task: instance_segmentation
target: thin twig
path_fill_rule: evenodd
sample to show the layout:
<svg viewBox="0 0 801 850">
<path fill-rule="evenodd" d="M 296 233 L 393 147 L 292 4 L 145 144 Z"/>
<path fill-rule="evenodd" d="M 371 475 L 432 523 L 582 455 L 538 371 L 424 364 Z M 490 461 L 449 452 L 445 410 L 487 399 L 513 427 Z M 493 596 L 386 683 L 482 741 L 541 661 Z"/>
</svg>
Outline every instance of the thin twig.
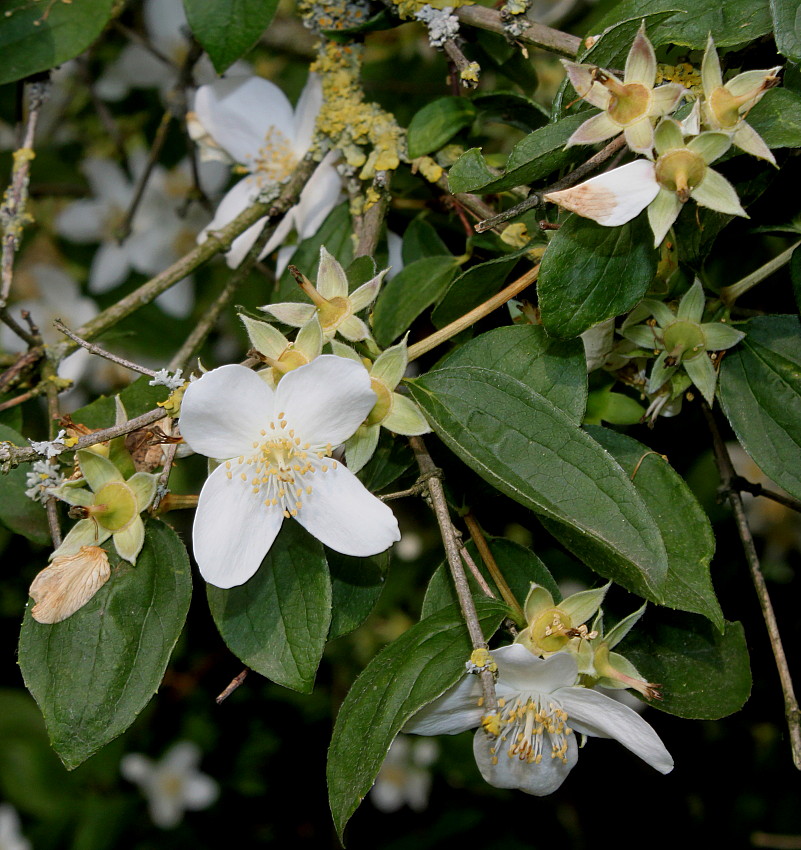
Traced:
<svg viewBox="0 0 801 850">
<path fill-rule="evenodd" d="M 529 22 L 521 35 L 515 36 L 515 40 L 526 44 L 530 44 L 552 52 L 572 58 L 576 56 L 583 43 L 580 38 L 544 25 L 533 22 Z M 500 11 L 479 5 L 472 5 L 459 7 L 455 12 L 461 23 L 493 32 L 503 35 L 507 34 Z"/>
<path fill-rule="evenodd" d="M 138 373 L 152 377 L 156 376 L 156 372 L 126 359 L 113 354 L 93 343 L 84 340 L 72 331 L 59 319 L 55 319 L 53 324 L 57 329 L 91 353 L 101 357 Z"/>
<path fill-rule="evenodd" d="M 737 475 L 731 481 L 730 486 L 739 492 L 746 492 L 756 497 L 763 497 L 776 502 L 794 511 L 801 513 L 801 501 L 790 496 L 767 489 L 763 485 L 749 481 L 741 476 Z"/>
<path fill-rule="evenodd" d="M 432 507 L 436 517 L 460 606 L 467 628 L 474 649 L 488 649 L 482 632 L 474 602 L 460 556 L 458 543 L 451 520 L 441 477 L 435 473 L 436 467 L 421 437 L 413 436 L 409 440 L 422 475 L 428 475 L 428 490 Z M 498 710 L 492 671 L 484 667 L 479 673 L 485 705 L 488 714 Z"/>
<path fill-rule="evenodd" d="M 458 319 L 408 348 L 408 358 L 409 362 L 421 356 L 475 323 L 504 304 L 535 281 L 539 272 L 539 265 L 537 265 L 494 296 Z"/>
<path fill-rule="evenodd" d="M 497 598 L 482 575 L 480 570 L 464 544 L 460 540 L 459 545 L 459 551 L 462 559 L 476 582 L 484 594 L 490 598 Z"/>
<path fill-rule="evenodd" d="M 215 702 L 219 705 L 233 693 L 237 689 L 242 685 L 250 669 L 246 668 L 237 675 L 216 698 Z"/>
<path fill-rule="evenodd" d="M 485 565 L 504 600 L 518 615 L 520 623 L 525 621 L 525 616 L 522 607 L 509 586 L 496 562 L 478 522 L 472 513 L 468 512 L 463 517 L 471 537 Z"/>
<path fill-rule="evenodd" d="M 446 39 L 442 45 L 445 52 L 457 73 L 453 75 L 465 88 L 476 88 L 479 80 L 470 78 L 471 66 L 474 64 L 468 60 L 454 39 Z"/>
<path fill-rule="evenodd" d="M 731 307 L 739 297 L 790 261 L 795 250 L 801 245 L 801 241 L 798 241 L 784 251 L 748 275 L 728 286 L 722 288 L 719 293 L 720 300 L 724 305 Z"/>
<path fill-rule="evenodd" d="M 795 767 L 801 771 L 801 711 L 798 704 L 772 604 L 748 523 L 741 496 L 731 485 L 736 476 L 734 468 L 712 412 L 706 403 L 701 404 L 712 436 L 714 453 L 721 481 L 721 492 L 727 496 L 731 506 L 767 630 L 780 680 L 784 697 L 786 721 L 788 725 L 792 755 Z"/>
<path fill-rule="evenodd" d="M 373 181 L 373 188 L 378 194 L 378 200 L 369 207 L 358 220 L 354 221 L 354 226 L 357 244 L 354 257 L 369 256 L 374 255 L 380 236 L 383 224 L 389 205 L 390 197 L 389 193 L 390 173 L 386 171 L 377 172 Z"/>
</svg>

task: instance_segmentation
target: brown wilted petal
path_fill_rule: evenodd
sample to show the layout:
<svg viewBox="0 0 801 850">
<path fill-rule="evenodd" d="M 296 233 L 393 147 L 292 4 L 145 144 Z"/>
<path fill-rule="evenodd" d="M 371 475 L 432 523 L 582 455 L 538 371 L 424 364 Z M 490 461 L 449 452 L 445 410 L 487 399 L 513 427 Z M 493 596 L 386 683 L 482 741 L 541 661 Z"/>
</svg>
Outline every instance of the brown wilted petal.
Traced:
<svg viewBox="0 0 801 850">
<path fill-rule="evenodd" d="M 35 603 L 31 613 L 36 622 L 48 624 L 58 623 L 69 617 L 89 601 L 108 580 L 110 576 L 110 568 L 107 554 L 102 548 L 95 546 L 83 546 L 76 554 L 55 557 L 52 564 L 37 574 L 32 583 L 29 592 Z"/>
</svg>

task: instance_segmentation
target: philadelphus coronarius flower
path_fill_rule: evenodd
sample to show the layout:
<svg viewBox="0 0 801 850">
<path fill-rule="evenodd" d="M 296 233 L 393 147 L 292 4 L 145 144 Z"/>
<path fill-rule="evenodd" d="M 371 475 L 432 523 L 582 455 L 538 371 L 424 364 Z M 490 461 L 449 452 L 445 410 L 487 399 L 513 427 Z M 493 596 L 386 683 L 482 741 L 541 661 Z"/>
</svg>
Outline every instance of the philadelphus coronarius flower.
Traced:
<svg viewBox="0 0 801 850">
<path fill-rule="evenodd" d="M 537 657 L 522 645 L 516 644 L 490 652 L 498 673 L 496 688 L 499 708 L 497 712 L 488 714 L 482 705 L 480 684 L 477 677 L 469 674 L 410 720 L 403 731 L 422 735 L 455 734 L 478 726 L 474 740 L 474 757 L 484 779 L 495 787 L 518 789 L 537 796 L 550 794 L 559 788 L 578 759 L 578 746 L 575 733 L 598 737 L 614 738 L 661 773 L 669 773 L 673 767 L 673 760 L 654 730 L 635 712 L 621 703 L 594 690 L 576 685 L 578 670 L 575 656 L 560 651 L 545 659 Z"/>
<path fill-rule="evenodd" d="M 261 195 L 271 191 L 288 178 L 312 145 L 315 123 L 322 101 L 322 89 L 318 76 L 311 74 L 295 109 L 281 90 L 271 82 L 258 77 L 230 77 L 199 88 L 195 98 L 194 119 L 216 145 L 247 170 L 247 175 L 226 194 L 217 209 L 213 220 L 198 238 L 203 242 L 209 233 L 226 225 Z M 336 204 L 341 188 L 341 180 L 334 166 L 335 154 L 328 154 L 317 167 L 300 194 L 297 204 L 288 211 L 265 246 L 260 257 L 265 257 L 281 245 L 294 227 L 301 240 L 313 235 Z M 235 268 L 240 264 L 264 227 L 265 217 L 234 240 L 226 258 L 229 266 Z"/>
<path fill-rule="evenodd" d="M 655 53 L 642 24 L 628 54 L 622 82 L 610 72 L 589 64 L 581 64 L 562 60 L 571 83 L 580 97 L 604 111 L 584 122 L 568 139 L 567 147 L 580 144 L 592 144 L 606 140 L 623 132 L 630 150 L 650 156 L 654 142 L 653 123 L 676 108 L 686 90 L 675 82 L 655 87 L 657 64 Z"/>
<path fill-rule="evenodd" d="M 316 315 L 300 329 L 293 343 L 271 324 L 241 314 L 240 317 L 245 325 L 251 344 L 269 367 L 256 373 L 274 389 L 284 374 L 310 362 L 321 354 L 324 339 L 321 325 Z"/>
<path fill-rule="evenodd" d="M 332 355 L 323 355 L 283 376 L 274 391 L 257 373 L 238 365 L 228 365 L 208 372 L 188 387 L 183 397 L 180 420 L 183 437 L 194 451 L 222 461 L 205 482 L 200 496 L 193 529 L 194 552 L 203 577 L 213 585 L 226 588 L 242 584 L 254 574 L 275 539 L 285 518 L 293 517 L 325 545 L 346 555 L 363 556 L 379 553 L 401 537 L 392 510 L 367 491 L 351 471 L 331 457 L 334 448 L 349 438 L 369 413 L 376 401 L 367 371 L 360 364 Z"/>
<path fill-rule="evenodd" d="M 360 341 L 370 337 L 369 327 L 354 314 L 370 305 L 375 299 L 388 269 L 383 270 L 349 294 L 347 277 L 342 265 L 321 245 L 316 287 L 306 278 L 296 270 L 292 271 L 303 290 L 312 300 L 312 304 L 289 302 L 265 305 L 259 308 L 275 317 L 280 322 L 295 327 L 303 327 L 317 315 L 325 338 L 329 340 L 337 333 L 350 341 Z"/>
</svg>

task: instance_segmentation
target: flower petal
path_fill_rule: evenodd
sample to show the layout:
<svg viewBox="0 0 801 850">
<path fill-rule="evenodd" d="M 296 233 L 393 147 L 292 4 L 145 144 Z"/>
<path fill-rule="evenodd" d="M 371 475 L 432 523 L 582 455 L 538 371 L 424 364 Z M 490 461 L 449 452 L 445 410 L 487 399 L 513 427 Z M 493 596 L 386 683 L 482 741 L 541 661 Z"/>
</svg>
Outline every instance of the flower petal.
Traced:
<svg viewBox="0 0 801 850">
<path fill-rule="evenodd" d="M 219 795 L 219 784 L 210 777 L 197 771 L 185 778 L 183 789 L 183 804 L 187 810 L 200 810 L 208 807 L 216 801 Z"/>
<path fill-rule="evenodd" d="M 569 147 L 580 144 L 593 144 L 604 141 L 622 132 L 622 127 L 611 119 L 605 111 L 590 118 L 578 127 L 570 137 L 564 147 Z"/>
<path fill-rule="evenodd" d="M 658 247 L 662 242 L 679 214 L 682 204 L 676 193 L 660 188 L 658 193 L 649 205 L 647 211 L 649 223 L 654 234 L 654 246 Z"/>
<path fill-rule="evenodd" d="M 654 133 L 650 118 L 646 117 L 634 122 L 625 128 L 624 133 L 627 145 L 632 151 L 650 155 L 654 142 Z"/>
<path fill-rule="evenodd" d="M 596 70 L 596 66 L 588 64 L 581 64 L 562 59 L 562 63 L 566 71 L 571 84 L 580 97 L 598 108 L 604 109 L 608 106 L 611 95 L 606 88 L 595 80 L 593 75 Z"/>
<path fill-rule="evenodd" d="M 344 298 L 348 296 L 348 281 L 344 270 L 340 263 L 327 251 L 325 247 L 321 245 L 320 256 L 317 274 L 316 287 L 320 294 L 326 299 L 339 298 Z"/>
<path fill-rule="evenodd" d="M 558 758 L 551 758 L 547 745 L 543 747 L 544 751 L 541 763 L 530 763 L 515 756 L 511 757 L 507 755 L 506 749 L 508 745 L 487 735 L 482 728 L 475 733 L 473 750 L 476 763 L 483 778 L 494 787 L 516 789 L 535 796 L 544 796 L 554 792 L 559 788 L 578 760 L 578 746 L 574 735 L 567 736 L 566 763 Z M 497 752 L 491 752 L 491 747 L 497 747 Z"/>
<path fill-rule="evenodd" d="M 714 91 L 723 85 L 722 74 L 719 60 L 713 39 L 710 33 L 707 43 L 702 62 L 701 74 L 703 91 L 706 98 L 709 98 Z"/>
<path fill-rule="evenodd" d="M 73 614 L 89 601 L 108 580 L 110 576 L 110 568 L 106 552 L 98 547 L 84 547 L 75 554 L 56 558 L 51 565 L 37 574 L 30 587 L 30 596 L 36 603 L 30 613 L 37 622 L 50 624 L 60 622 Z"/>
<path fill-rule="evenodd" d="M 260 436 L 260 430 L 265 427 L 273 415 L 273 392 L 254 372 L 242 366 L 231 364 L 214 369 L 188 385 L 182 400 L 180 422 L 182 436 L 193 450 L 212 458 L 229 458 L 252 452 L 252 442 Z"/>
<path fill-rule="evenodd" d="M 424 707 L 407 722 L 403 729 L 405 733 L 424 735 L 457 734 L 480 725 L 484 711 L 478 704 L 481 693 L 480 683 L 477 676 L 465 675 L 457 684 L 448 689 L 439 697 Z"/>
<path fill-rule="evenodd" d="M 572 655 L 563 652 L 555 654 L 544 660 L 534 655 L 522 645 L 513 644 L 493 651 L 492 656 L 498 667 L 498 683 L 503 685 L 510 693 L 538 693 L 547 694 L 564 687 L 574 684 L 577 676 L 576 662 Z"/>
<path fill-rule="evenodd" d="M 651 117 L 659 117 L 671 112 L 677 107 L 679 102 L 686 91 L 684 87 L 677 83 L 668 83 L 657 87 L 653 90 L 651 106 L 649 113 Z"/>
<path fill-rule="evenodd" d="M 119 245 L 115 242 L 104 242 L 96 251 L 91 264 L 89 277 L 88 290 L 95 294 L 107 292 L 121 283 L 126 277 L 130 269 L 130 262 L 128 252 L 125 245 Z"/>
<path fill-rule="evenodd" d="M 691 191 L 691 195 L 698 204 L 722 213 L 737 215 L 747 218 L 749 217 L 741 205 L 736 190 L 722 175 L 710 168 L 707 168 L 703 178 L 699 184 Z"/>
<path fill-rule="evenodd" d="M 275 397 L 276 411 L 285 413 L 284 417 L 301 438 L 313 446 L 339 445 L 352 435 L 369 413 L 376 401 L 367 370 L 356 362 L 333 355 L 321 355 L 308 364 L 289 372 L 280 382 Z"/>
<path fill-rule="evenodd" d="M 94 199 L 81 199 L 69 204 L 55 219 L 55 229 L 60 235 L 73 242 L 82 243 L 100 242 L 103 238 L 103 230 L 109 211 L 105 201 Z"/>
<path fill-rule="evenodd" d="M 134 564 L 143 545 L 145 533 L 144 524 L 140 516 L 137 515 L 127 528 L 112 535 L 114 545 L 118 554 L 121 558 Z"/>
<path fill-rule="evenodd" d="M 380 424 L 368 426 L 362 426 L 345 442 L 345 450 L 348 467 L 354 474 L 360 471 L 372 457 L 377 447 L 380 431 Z"/>
<path fill-rule="evenodd" d="M 733 144 L 742 150 L 756 157 L 764 159 L 776 166 L 776 160 L 770 149 L 755 129 L 742 120 L 732 138 Z"/>
<path fill-rule="evenodd" d="M 408 398 L 397 393 L 392 393 L 392 406 L 390 411 L 381 423 L 386 429 L 402 436 L 415 436 L 430 433 L 431 428 L 425 417 L 415 403 Z"/>
<path fill-rule="evenodd" d="M 312 320 L 316 314 L 316 306 L 299 302 L 285 302 L 278 304 L 269 304 L 259 307 L 259 309 L 272 315 L 279 321 L 293 327 L 302 327 Z"/>
<path fill-rule="evenodd" d="M 654 174 L 654 165 L 647 160 L 641 159 L 600 175 L 574 187 L 546 194 L 544 198 L 578 214 L 592 219 L 605 226 L 615 226 L 628 222 L 642 211 L 656 196 L 659 190 Z"/>
<path fill-rule="evenodd" d="M 663 774 L 673 770 L 673 760 L 653 728 L 635 712 L 621 703 L 594 690 L 583 688 L 565 688 L 555 695 L 569 715 L 569 724 L 575 731 L 592 736 L 613 738 Z"/>
<path fill-rule="evenodd" d="M 640 83 L 649 88 L 653 87 L 656 77 L 657 65 L 655 52 L 651 43 L 645 34 L 645 25 L 643 21 L 632 44 L 626 60 L 624 74 L 624 83 Z"/>
<path fill-rule="evenodd" d="M 308 75 L 306 83 L 294 110 L 293 125 L 293 149 L 297 158 L 301 158 L 311 146 L 318 114 L 322 105 L 323 99 L 322 85 L 319 76 L 313 72 Z"/>
<path fill-rule="evenodd" d="M 245 583 L 256 572 L 275 539 L 283 521 L 281 506 L 269 508 L 263 504 L 258 494 L 254 494 L 248 482 L 243 482 L 237 477 L 227 478 L 225 466 L 219 466 L 208 478 L 201 491 L 193 527 L 194 554 L 204 580 L 217 587 L 228 588 Z"/>
<path fill-rule="evenodd" d="M 315 475 L 311 494 L 305 496 L 303 504 L 297 515 L 298 522 L 325 545 L 341 554 L 364 557 L 382 552 L 400 538 L 397 520 L 389 507 L 370 493 L 349 469 L 343 465 L 332 461 L 327 471 L 318 470 Z M 287 377 L 279 385 L 279 392 Z"/>
</svg>

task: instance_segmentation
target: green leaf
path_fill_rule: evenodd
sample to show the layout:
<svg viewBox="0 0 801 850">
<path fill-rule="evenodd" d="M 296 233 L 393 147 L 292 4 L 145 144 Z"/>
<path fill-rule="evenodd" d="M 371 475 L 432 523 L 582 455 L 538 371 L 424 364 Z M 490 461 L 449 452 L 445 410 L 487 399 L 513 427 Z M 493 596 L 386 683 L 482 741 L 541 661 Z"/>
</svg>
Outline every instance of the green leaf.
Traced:
<svg viewBox="0 0 801 850">
<path fill-rule="evenodd" d="M 357 476 L 368 490 L 373 493 L 380 492 L 388 487 L 415 464 L 413 453 L 406 441 L 391 438 L 384 428 L 379 435 L 379 444 L 373 456 L 363 469 L 358 472 Z"/>
<path fill-rule="evenodd" d="M 412 220 L 403 235 L 402 256 L 404 265 L 409 265 L 416 261 L 427 257 L 447 255 L 449 252 L 447 246 L 441 239 L 436 230 L 426 219 L 422 213 Z"/>
<path fill-rule="evenodd" d="M 332 616 L 328 637 L 329 641 L 353 631 L 362 624 L 372 610 L 382 591 L 390 559 L 389 552 L 366 558 L 351 557 L 330 550 L 326 551 L 332 586 Z"/>
<path fill-rule="evenodd" d="M 612 385 L 588 393 L 586 415 L 584 419 L 584 424 L 600 424 L 604 422 L 616 425 L 631 425 L 639 423 L 645 414 L 645 408 L 630 396 L 612 391 Z"/>
<path fill-rule="evenodd" d="M 727 622 L 723 634 L 715 629 L 711 623 L 697 615 L 648 609 L 641 627 L 631 631 L 617 650 L 633 663 L 647 681 L 659 683 L 662 700 L 649 702 L 652 707 L 687 719 L 717 719 L 733 713 L 742 707 L 750 695 L 751 681 L 749 657 L 742 625 L 738 622 Z"/>
<path fill-rule="evenodd" d="M 543 257 L 537 287 L 543 327 L 553 336 L 564 338 L 574 337 L 606 319 L 618 316 L 634 307 L 645 294 L 656 273 L 658 254 L 653 247 L 653 238 L 644 213 L 621 227 L 605 227 L 581 216 L 571 215 L 552 239 Z"/>
<path fill-rule="evenodd" d="M 562 597 L 556 583 L 547 567 L 530 549 L 503 538 L 487 538 L 490 549 L 500 571 L 522 608 L 532 581 L 545 587 L 558 601 Z M 420 618 L 428 618 L 444 608 L 458 602 L 447 562 L 443 562 L 434 572 L 426 590 Z M 498 599 L 503 598 L 471 539 L 467 544 L 467 549 Z M 486 599 L 485 595 L 468 571 L 467 578 L 474 596 L 478 599 Z"/>
<path fill-rule="evenodd" d="M 801 245 L 794 250 L 789 265 L 789 269 L 796 305 L 799 312 L 801 312 Z"/>
<path fill-rule="evenodd" d="M 801 498 L 801 327 L 797 316 L 767 316 L 753 319 L 739 328 L 747 332 L 746 338 L 722 360 L 719 383 L 721 401 L 725 413 L 743 447 L 767 476 L 797 498 Z"/>
<path fill-rule="evenodd" d="M 627 20 L 620 20 L 602 32 L 600 38 L 578 55 L 576 62 L 593 64 L 603 68 L 623 68 L 628 54 L 632 44 L 642 23 L 646 25 L 646 33 L 650 35 L 658 25 L 675 14 L 679 7 L 674 3 L 670 10 L 653 12 L 649 14 L 643 14 L 638 11 L 633 17 Z"/>
<path fill-rule="evenodd" d="M 383 286 L 375 305 L 373 317 L 373 330 L 375 338 L 379 345 L 386 347 L 399 337 L 421 313 L 439 298 L 447 287 L 458 269 L 458 259 L 450 255 L 421 259 L 406 266 L 393 278 Z"/>
<path fill-rule="evenodd" d="M 594 27 L 594 31 L 602 31 L 616 23 L 671 11 L 675 12 L 654 26 L 649 26 L 647 35 L 655 47 L 668 43 L 703 50 L 711 33 L 718 48 L 742 44 L 755 40 L 771 32 L 772 24 L 767 0 L 728 0 L 724 4 L 717 0 L 625 0 L 613 7 Z"/>
<path fill-rule="evenodd" d="M 427 104 L 414 115 L 407 129 L 408 156 L 412 159 L 428 154 L 441 148 L 460 130 L 471 125 L 476 118 L 476 109 L 471 101 L 463 97 L 450 96 L 437 99 Z"/>
<path fill-rule="evenodd" d="M 703 615 L 709 619 L 722 631 L 724 627 L 724 619 L 711 582 L 709 566 L 715 550 L 715 538 L 706 514 L 685 482 L 662 457 L 634 439 L 611 430 L 599 427 L 588 427 L 588 433 L 610 453 L 632 479 L 633 483 L 659 528 L 667 551 L 668 570 L 665 582 L 661 589 L 663 605 Z"/>
<path fill-rule="evenodd" d="M 549 517 L 573 529 L 577 539 L 591 541 L 595 552 L 600 554 L 592 569 L 641 594 L 660 598 L 660 589 L 667 571 L 667 558 L 659 530 L 633 485 L 618 464 L 562 411 L 525 385 L 497 371 L 472 367 L 434 370 L 411 383 L 411 393 L 438 435 L 462 460 L 494 487 L 542 516 Z"/>
<path fill-rule="evenodd" d="M 797 63 L 801 61 L 801 18 L 796 0 L 770 0 L 769 4 L 772 19 L 777 50 L 792 61 Z"/>
<path fill-rule="evenodd" d="M 438 697 L 465 674 L 465 664 L 471 653 L 472 647 L 458 606 L 452 606 L 418 623 L 376 655 L 352 686 L 338 714 L 329 750 L 327 772 L 330 804 L 336 829 L 341 841 L 346 824 L 372 785 L 392 742 L 405 723 L 420 709 Z M 494 633 L 508 610 L 503 604 L 490 600 L 479 600 L 476 606 L 484 635 L 488 637 Z"/>
<path fill-rule="evenodd" d="M 51 625 L 36 623 L 27 609 L 20 636 L 19 661 L 25 683 L 43 713 L 52 745 L 68 769 L 74 768 L 127 729 L 157 690 L 187 615 L 191 593 L 191 571 L 185 548 L 174 531 L 162 522 L 148 521 L 145 542 L 134 568 L 117 557 L 111 546 L 108 557 L 113 568 L 111 578 L 84 607 L 63 622 Z"/>
<path fill-rule="evenodd" d="M 209 55 L 218 74 L 222 74 L 238 59 L 251 49 L 272 20 L 278 5 L 278 0 L 183 0 L 188 21 L 194 35 Z"/>
<path fill-rule="evenodd" d="M 0 51 L 4 59 L 0 71 L 0 84 L 19 80 L 35 73 L 53 68 L 82 53 L 102 32 L 112 16 L 115 0 L 82 0 L 73 4 L 58 2 L 45 3 L 34 0 L 0 0 Z"/>
<path fill-rule="evenodd" d="M 472 98 L 472 102 L 479 111 L 481 120 L 485 122 L 498 122 L 510 125 L 527 132 L 537 129 L 548 122 L 548 113 L 536 102 L 522 95 L 512 92 L 503 91 L 478 94 Z M 513 49 L 513 56 L 518 52 Z"/>
<path fill-rule="evenodd" d="M 27 476 L 32 468 L 30 464 L 23 464 L 0 475 L 0 522 L 13 532 L 42 545 L 51 545 L 51 540 L 46 513 L 42 503 L 33 501 L 24 492 L 28 489 Z M 7 442 L 19 447 L 29 447 L 26 439 L 16 431 L 4 425 L 0 425 L 0 443 Z"/>
<path fill-rule="evenodd" d="M 465 366 L 474 366 L 500 372 L 519 381 L 545 398 L 567 415 L 576 424 L 580 424 L 584 414 L 587 392 L 586 360 L 581 340 L 558 340 L 548 336 L 540 325 L 514 325 L 495 329 L 481 335 L 455 350 L 438 364 L 438 368 L 459 368 Z"/>
<path fill-rule="evenodd" d="M 207 595 L 212 616 L 227 646 L 247 666 L 278 684 L 305 693 L 311 692 L 331 622 L 331 582 L 322 545 L 294 521 L 284 522 L 278 537 L 254 576 L 243 585 L 226 590 L 207 585 Z"/>
<path fill-rule="evenodd" d="M 543 178 L 572 161 L 577 155 L 574 149 L 563 150 L 569 136 L 586 120 L 585 114 L 569 117 L 535 130 L 515 145 L 508 159 L 504 173 L 500 176 L 490 170 L 478 148 L 469 149 L 450 169 L 448 177 L 450 189 L 452 193 L 467 192 L 495 193 L 531 183 Z"/>
<path fill-rule="evenodd" d="M 801 95 L 784 88 L 775 88 L 769 90 L 748 114 L 748 123 L 759 133 L 769 148 L 795 147 L 801 147 Z"/>
<path fill-rule="evenodd" d="M 502 288 L 508 275 L 517 264 L 518 260 L 526 252 L 522 250 L 509 255 L 504 255 L 472 267 L 461 274 L 451 282 L 441 300 L 432 313 L 432 322 L 436 327 L 441 328 L 460 317 L 482 303 Z"/>
<path fill-rule="evenodd" d="M 129 418 L 133 418 L 155 408 L 159 402 L 163 402 L 169 397 L 170 392 L 165 386 L 149 386 L 149 376 L 141 376 L 122 390 L 119 395 Z M 101 395 L 89 404 L 75 411 L 71 415 L 74 422 L 82 424 L 93 429 L 109 428 L 115 424 L 116 409 L 115 398 Z"/>
</svg>

